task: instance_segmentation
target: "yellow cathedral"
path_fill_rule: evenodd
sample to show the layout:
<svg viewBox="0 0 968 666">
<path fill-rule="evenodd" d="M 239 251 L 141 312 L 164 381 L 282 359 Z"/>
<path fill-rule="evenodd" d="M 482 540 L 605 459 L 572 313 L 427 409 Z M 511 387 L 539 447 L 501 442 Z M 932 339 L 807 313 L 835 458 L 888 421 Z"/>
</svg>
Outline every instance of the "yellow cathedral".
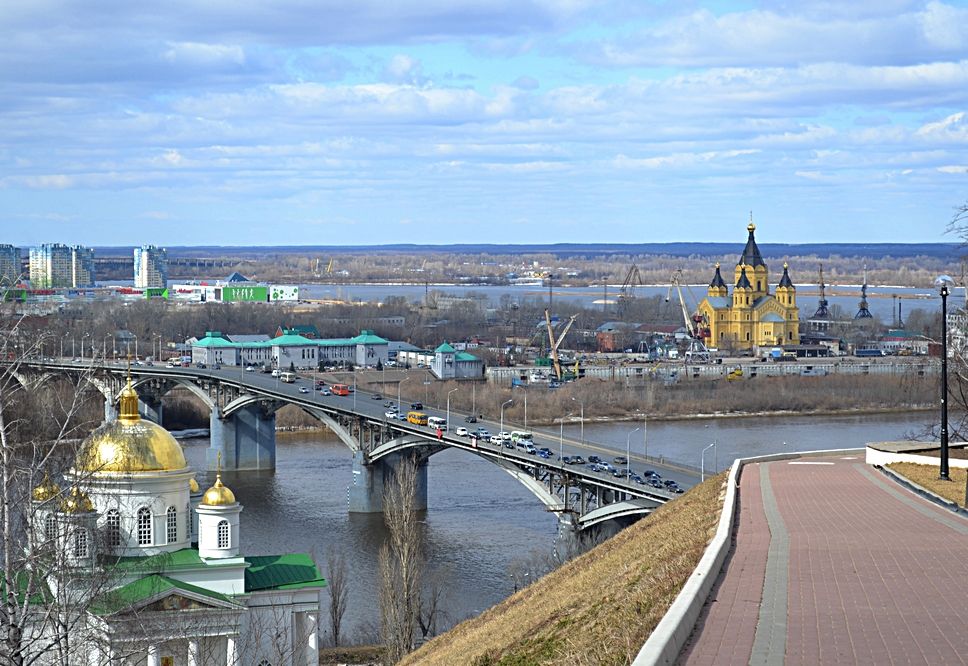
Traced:
<svg viewBox="0 0 968 666">
<path fill-rule="evenodd" d="M 735 268 L 731 297 L 717 262 L 714 276 L 708 288 L 707 297 L 698 305 L 698 312 L 703 321 L 702 332 L 706 346 L 724 351 L 757 350 L 755 348 L 799 344 L 799 312 L 796 303 L 796 290 L 789 276 L 786 262 L 774 295 L 769 290 L 769 272 L 754 238 L 755 226 L 751 221 L 747 228 L 750 236 Z"/>
</svg>

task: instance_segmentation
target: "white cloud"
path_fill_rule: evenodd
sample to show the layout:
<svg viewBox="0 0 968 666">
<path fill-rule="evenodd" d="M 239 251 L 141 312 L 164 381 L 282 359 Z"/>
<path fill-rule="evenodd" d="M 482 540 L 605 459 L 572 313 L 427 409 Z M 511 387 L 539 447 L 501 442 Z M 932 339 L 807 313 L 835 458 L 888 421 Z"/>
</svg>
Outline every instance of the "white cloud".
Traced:
<svg viewBox="0 0 968 666">
<path fill-rule="evenodd" d="M 210 44 L 187 42 L 169 43 L 162 57 L 166 60 L 173 63 L 188 64 L 196 66 L 209 66 L 215 64 L 228 63 L 234 65 L 240 65 L 245 63 L 245 53 L 242 47 L 236 45 Z"/>
</svg>

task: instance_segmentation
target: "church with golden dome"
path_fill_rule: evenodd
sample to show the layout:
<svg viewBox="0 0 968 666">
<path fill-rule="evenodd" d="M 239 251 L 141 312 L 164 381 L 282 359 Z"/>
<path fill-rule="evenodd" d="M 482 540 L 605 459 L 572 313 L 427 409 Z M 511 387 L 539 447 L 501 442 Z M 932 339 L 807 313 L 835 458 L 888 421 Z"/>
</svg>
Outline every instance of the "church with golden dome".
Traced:
<svg viewBox="0 0 968 666">
<path fill-rule="evenodd" d="M 702 322 L 703 341 L 707 347 L 729 352 L 750 351 L 756 353 L 759 348 L 799 344 L 799 312 L 796 302 L 796 289 L 789 275 L 787 263 L 783 265 L 783 272 L 773 293 L 770 292 L 770 274 L 755 240 L 755 226 L 751 220 L 748 226 L 748 240 L 734 269 L 732 292 L 721 274 L 720 265 L 716 264 L 714 275 L 708 287 L 707 296 L 699 303 L 698 312 Z"/>
<path fill-rule="evenodd" d="M 71 628 L 71 645 L 80 650 L 69 662 L 89 666 L 113 664 L 159 666 L 318 664 L 320 592 L 326 583 L 309 554 L 243 556 L 240 518 L 243 507 L 218 473 L 214 483 L 203 493 L 176 439 L 162 427 L 139 417 L 138 396 L 129 379 L 120 396 L 119 418 L 101 425 L 84 440 L 61 486 L 48 477 L 31 492 L 35 519 L 28 548 L 53 552 L 56 565 L 42 575 L 59 609 L 73 605 L 83 609 Z"/>
</svg>

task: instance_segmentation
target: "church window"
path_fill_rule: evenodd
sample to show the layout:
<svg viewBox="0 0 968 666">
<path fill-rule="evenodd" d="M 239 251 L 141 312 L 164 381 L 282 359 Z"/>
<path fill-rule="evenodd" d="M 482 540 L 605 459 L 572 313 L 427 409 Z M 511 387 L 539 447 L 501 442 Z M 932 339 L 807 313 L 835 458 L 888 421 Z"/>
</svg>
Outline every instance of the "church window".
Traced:
<svg viewBox="0 0 968 666">
<path fill-rule="evenodd" d="M 749 341 L 750 339 L 750 334 L 748 331 L 746 334 L 746 341 Z"/>
<path fill-rule="evenodd" d="M 227 520 L 222 520 L 218 523 L 217 530 L 218 548 L 230 548 L 230 527 Z"/>
<path fill-rule="evenodd" d="M 55 538 L 56 532 L 56 518 L 52 515 L 48 515 L 45 520 L 44 533 L 45 539 L 48 540 Z"/>
<path fill-rule="evenodd" d="M 77 529 L 74 534 L 74 557 L 79 558 L 86 558 L 88 555 L 88 544 L 87 531 L 83 529 Z"/>
<path fill-rule="evenodd" d="M 756 289 L 758 293 L 761 289 L 761 281 L 757 280 L 756 285 Z"/>
<path fill-rule="evenodd" d="M 177 513 L 174 506 L 169 506 L 166 513 L 167 543 L 173 543 L 177 541 Z"/>
<path fill-rule="evenodd" d="M 152 517 L 150 509 L 143 507 L 137 511 L 137 529 L 138 545 L 152 545 Z"/>
<path fill-rule="evenodd" d="M 108 546 L 114 548 L 120 547 L 121 543 L 121 534 L 120 530 L 121 526 L 120 514 L 115 508 L 108 511 L 106 518 L 106 537 Z"/>
</svg>

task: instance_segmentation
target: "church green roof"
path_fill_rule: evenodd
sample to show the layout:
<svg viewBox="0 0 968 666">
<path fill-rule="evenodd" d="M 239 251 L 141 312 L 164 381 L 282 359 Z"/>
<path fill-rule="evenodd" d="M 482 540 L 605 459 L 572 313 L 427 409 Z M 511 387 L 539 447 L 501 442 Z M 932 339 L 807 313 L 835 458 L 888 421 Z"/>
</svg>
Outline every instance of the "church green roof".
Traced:
<svg viewBox="0 0 968 666">
<path fill-rule="evenodd" d="M 456 350 L 452 346 L 445 342 L 439 346 L 433 351 L 436 353 L 456 353 Z"/>
<path fill-rule="evenodd" d="M 455 357 L 455 361 L 478 361 L 479 359 L 471 354 L 464 352 L 458 352 Z"/>
<path fill-rule="evenodd" d="M 245 592 L 273 589 L 295 589 L 313 587 L 325 587 L 326 583 L 311 557 L 303 552 L 271 556 L 253 556 L 244 558 L 249 565 L 245 572 Z"/>
<path fill-rule="evenodd" d="M 159 574 L 153 574 L 138 579 L 104 594 L 92 602 L 90 610 L 97 615 L 108 615 L 123 611 L 144 602 L 163 595 L 167 592 L 174 590 L 179 590 L 211 599 L 223 605 L 227 604 L 238 605 L 229 597 L 220 593 Z"/>
</svg>

